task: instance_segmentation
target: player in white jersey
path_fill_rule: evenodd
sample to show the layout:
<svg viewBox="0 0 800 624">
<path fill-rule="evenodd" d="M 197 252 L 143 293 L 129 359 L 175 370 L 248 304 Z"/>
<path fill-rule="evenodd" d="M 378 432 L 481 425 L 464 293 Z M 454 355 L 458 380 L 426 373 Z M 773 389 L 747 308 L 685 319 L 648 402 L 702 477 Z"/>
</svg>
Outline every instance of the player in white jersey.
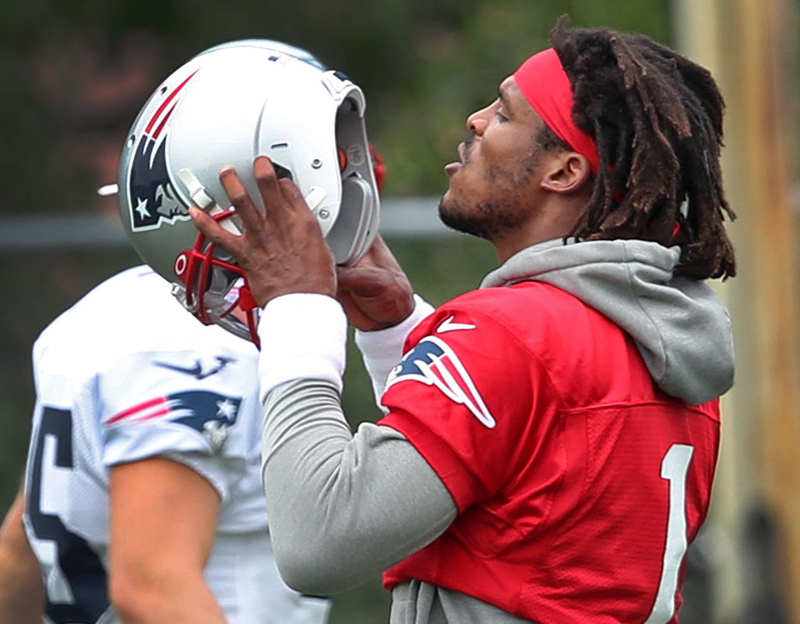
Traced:
<svg viewBox="0 0 800 624">
<path fill-rule="evenodd" d="M 260 406 L 258 392 L 256 347 L 216 326 L 205 326 L 188 314 L 170 293 L 170 284 L 144 266 L 112 276 L 53 322 L 36 341 L 33 354 L 37 398 L 26 477 L 24 526 L 30 545 L 40 563 L 46 591 L 45 619 L 54 624 L 99 624 L 167 622 L 202 624 L 323 624 L 331 605 L 326 598 L 303 596 L 286 587 L 277 572 L 269 541 L 266 507 L 260 481 Z M 18 504 L 9 516 L 0 539 L 0 587 L 15 587 L 16 597 L 26 591 L 35 601 L 42 577 L 28 572 L 32 567 L 23 547 L 17 548 L 17 559 L 9 564 L 9 544 L 20 545 Z M 14 597 L 0 590 L 0 620 L 24 624 L 24 613 L 14 618 Z"/>
<path fill-rule="evenodd" d="M 291 593 L 281 582 L 273 562 L 259 476 L 261 427 L 256 347 L 215 326 L 205 327 L 171 297 L 168 282 L 142 268 L 121 274 L 97 288 L 45 331 L 33 349 L 38 399 L 25 491 L 27 535 L 45 572 L 48 619 L 56 624 L 162 623 L 213 624 L 314 624 L 327 618 L 328 600 Z M 188 207 L 199 204 L 237 232 L 241 225 L 225 208 L 227 197 L 217 177 L 220 163 L 250 164 L 256 153 L 269 155 L 282 176 L 293 180 L 306 198 L 339 263 L 352 265 L 369 247 L 378 227 L 380 167 L 373 168 L 364 124 L 365 94 L 342 73 L 326 69 L 300 50 L 265 41 L 241 41 L 219 46 L 194 57 L 157 87 L 132 126 L 122 153 L 118 183 L 121 218 L 135 248 L 162 277 L 173 281 L 174 291 L 202 323 L 218 322 L 240 337 L 256 339 L 258 315 L 241 268 L 197 234 Z M 32 557 L 21 534 L 20 498 L 0 533 L 0 617 L 21 624 L 39 619 L 17 598 L 24 594 L 37 601 L 36 575 L 30 575 Z M 237 80 L 246 82 L 233 98 L 219 97 Z"/>
</svg>

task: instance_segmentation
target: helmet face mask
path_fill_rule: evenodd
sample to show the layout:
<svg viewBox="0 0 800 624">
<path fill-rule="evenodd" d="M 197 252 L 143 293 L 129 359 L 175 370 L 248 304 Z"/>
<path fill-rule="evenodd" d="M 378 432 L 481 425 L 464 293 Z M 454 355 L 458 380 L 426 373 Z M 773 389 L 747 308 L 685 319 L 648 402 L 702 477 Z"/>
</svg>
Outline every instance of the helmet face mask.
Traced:
<svg viewBox="0 0 800 624">
<path fill-rule="evenodd" d="M 218 324 L 238 336 L 258 344 L 257 328 L 258 318 L 258 309 L 251 295 L 244 272 L 226 252 L 206 240 L 204 234 L 198 233 L 193 248 L 179 253 L 175 261 L 174 272 L 180 282 L 173 282 L 172 292 L 188 311 L 205 324 Z M 234 214 L 232 210 L 216 213 L 213 218 L 219 222 L 233 218 Z"/>
<path fill-rule="evenodd" d="M 241 337 L 257 341 L 258 312 L 242 271 L 228 254 L 214 246 L 195 229 L 187 208 L 197 205 L 232 233 L 242 233 L 242 222 L 235 214 L 219 180 L 220 168 L 231 164 L 259 210 L 265 210 L 253 173 L 253 160 L 262 154 L 271 158 L 279 177 L 289 177 L 296 183 L 316 217 L 338 264 L 354 264 L 370 246 L 378 228 L 379 199 L 363 119 L 365 103 L 362 91 L 339 72 L 327 71 L 309 53 L 274 42 L 252 40 L 224 44 L 202 53 L 174 72 L 152 95 L 134 123 L 122 154 L 118 177 L 119 205 L 123 224 L 136 251 L 154 270 L 173 283 L 173 293 L 202 323 L 217 323 Z"/>
</svg>

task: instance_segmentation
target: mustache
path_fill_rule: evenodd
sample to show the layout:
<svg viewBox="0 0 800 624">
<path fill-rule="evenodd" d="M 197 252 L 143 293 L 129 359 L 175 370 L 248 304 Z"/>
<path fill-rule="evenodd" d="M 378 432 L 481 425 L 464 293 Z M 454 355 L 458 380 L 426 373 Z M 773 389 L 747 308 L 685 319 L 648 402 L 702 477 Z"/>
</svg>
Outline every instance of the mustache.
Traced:
<svg viewBox="0 0 800 624">
<path fill-rule="evenodd" d="M 471 147 L 475 141 L 477 137 L 474 133 L 470 133 L 463 142 L 464 146 L 464 164 L 469 163 L 470 157 Z"/>
</svg>

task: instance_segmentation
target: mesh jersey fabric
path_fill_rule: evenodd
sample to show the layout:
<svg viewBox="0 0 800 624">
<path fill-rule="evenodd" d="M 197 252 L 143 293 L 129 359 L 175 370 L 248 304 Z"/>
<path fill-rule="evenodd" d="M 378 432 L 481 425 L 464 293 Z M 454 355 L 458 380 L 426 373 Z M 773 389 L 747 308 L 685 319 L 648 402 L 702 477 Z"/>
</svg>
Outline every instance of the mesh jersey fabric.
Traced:
<svg viewBox="0 0 800 624">
<path fill-rule="evenodd" d="M 552 624 L 571 622 L 603 623 L 672 621 L 680 604 L 681 558 L 667 560 L 681 536 L 667 531 L 682 515 L 686 520 L 685 536 L 691 541 L 707 513 L 719 442 L 718 400 L 695 407 L 665 394 L 656 386 L 630 336 L 604 316 L 559 288 L 539 282 L 523 282 L 506 288 L 485 288 L 455 299 L 424 320 L 409 336 L 403 362 L 391 373 L 382 402 L 391 412 L 378 423 L 401 431 L 437 472 L 459 507 L 460 516 L 440 538 L 385 573 L 386 588 L 414 579 L 478 598 L 525 619 Z M 690 455 L 684 476 L 673 470 L 676 454 Z"/>
</svg>

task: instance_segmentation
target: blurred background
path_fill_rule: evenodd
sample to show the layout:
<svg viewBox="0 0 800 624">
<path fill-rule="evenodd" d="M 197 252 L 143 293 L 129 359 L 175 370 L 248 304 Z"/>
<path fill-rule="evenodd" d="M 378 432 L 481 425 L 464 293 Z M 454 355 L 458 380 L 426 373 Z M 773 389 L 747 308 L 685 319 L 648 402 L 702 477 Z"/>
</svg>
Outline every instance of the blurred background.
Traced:
<svg viewBox="0 0 800 624">
<path fill-rule="evenodd" d="M 713 71 L 728 102 L 724 167 L 728 196 L 739 218 L 731 228 L 738 255 L 739 276 L 719 288 L 732 308 L 738 353 L 737 387 L 725 397 L 723 446 L 711 518 L 690 552 L 682 623 L 800 623 L 800 417 L 797 315 L 796 193 L 798 133 L 797 0 L 295 0 L 291 2 L 182 0 L 4 0 L 0 5 L 0 161 L 3 194 L 0 221 L 0 513 L 4 513 L 20 485 L 34 399 L 29 350 L 37 335 L 51 320 L 105 278 L 138 262 L 122 233 L 114 199 L 97 197 L 95 188 L 115 181 L 118 153 L 137 111 L 162 79 L 191 56 L 215 44 L 241 38 L 272 38 L 307 48 L 329 66 L 345 71 L 367 92 L 369 135 L 387 162 L 384 234 L 420 292 L 435 305 L 476 286 L 496 262 L 490 245 L 448 232 L 436 223 L 435 205 L 447 182 L 442 167 L 456 158 L 456 146 L 465 136 L 465 116 L 494 99 L 498 83 L 531 54 L 547 46 L 547 33 L 564 12 L 575 26 L 605 26 L 642 32 L 685 53 Z M 389 597 L 377 580 L 336 598 L 332 623 L 387 622 Z M 346 412 L 357 421 L 378 418 L 360 362 L 351 348 L 345 393 Z"/>
</svg>

